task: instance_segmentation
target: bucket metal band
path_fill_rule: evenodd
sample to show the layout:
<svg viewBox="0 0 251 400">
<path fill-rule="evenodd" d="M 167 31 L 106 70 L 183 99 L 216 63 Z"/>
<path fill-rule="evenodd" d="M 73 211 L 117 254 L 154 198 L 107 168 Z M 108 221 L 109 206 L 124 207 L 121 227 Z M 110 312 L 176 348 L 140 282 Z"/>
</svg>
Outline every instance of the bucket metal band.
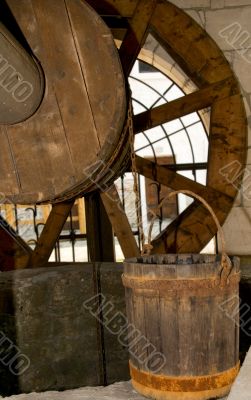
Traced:
<svg viewBox="0 0 251 400">
<path fill-rule="evenodd" d="M 186 291 L 190 292 L 193 291 L 197 291 L 201 289 L 217 289 L 217 292 L 220 291 L 230 290 L 240 282 L 240 272 L 230 275 L 229 282 L 222 285 L 218 285 L 217 277 L 205 279 L 200 278 L 188 279 L 166 279 L 164 278 L 152 279 L 144 277 L 134 277 L 123 274 L 122 277 L 123 285 L 127 288 L 135 290 L 151 290 L 167 292 Z"/>
<path fill-rule="evenodd" d="M 213 375 L 200 376 L 186 377 L 175 377 L 160 375 L 154 375 L 150 373 L 139 370 L 133 366 L 132 362 L 130 362 L 130 372 L 132 380 L 141 385 L 150 389 L 166 392 L 177 392 L 182 393 L 189 392 L 200 392 L 220 389 L 232 385 L 236 378 L 239 372 L 240 366 L 240 362 L 233 368 L 221 373 Z"/>
</svg>

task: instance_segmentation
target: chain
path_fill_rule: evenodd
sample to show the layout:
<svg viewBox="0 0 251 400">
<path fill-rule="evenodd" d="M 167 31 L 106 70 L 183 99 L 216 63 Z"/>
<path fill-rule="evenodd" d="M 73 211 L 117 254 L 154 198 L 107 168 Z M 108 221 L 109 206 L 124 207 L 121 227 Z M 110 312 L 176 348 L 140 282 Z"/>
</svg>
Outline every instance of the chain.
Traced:
<svg viewBox="0 0 251 400">
<path fill-rule="evenodd" d="M 129 125 L 129 137 L 131 152 L 132 176 L 133 174 L 134 183 L 133 190 L 135 194 L 135 203 L 137 219 L 137 223 L 140 236 L 140 240 L 142 247 L 143 249 L 145 245 L 145 237 L 144 233 L 143 226 L 141 211 L 141 201 L 140 197 L 138 181 L 138 177 L 136 163 L 136 156 L 134 148 L 134 141 L 135 135 L 134 137 L 133 116 L 133 112 L 132 101 L 130 98 L 129 105 L 128 117 Z"/>
</svg>

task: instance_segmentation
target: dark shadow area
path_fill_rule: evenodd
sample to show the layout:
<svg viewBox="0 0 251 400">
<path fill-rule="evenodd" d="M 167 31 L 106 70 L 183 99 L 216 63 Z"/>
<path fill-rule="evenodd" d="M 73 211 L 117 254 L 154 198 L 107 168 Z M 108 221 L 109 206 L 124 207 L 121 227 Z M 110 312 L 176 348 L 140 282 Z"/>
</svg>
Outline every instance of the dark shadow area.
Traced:
<svg viewBox="0 0 251 400">
<path fill-rule="evenodd" d="M 251 346 L 251 268 L 250 271 L 250 276 L 245 275 L 242 279 L 240 286 L 240 354 L 241 362 L 243 362 L 249 349 Z"/>
<path fill-rule="evenodd" d="M 0 21 L 11 33 L 20 44 L 20 45 L 24 47 L 26 51 L 30 54 L 33 54 L 31 49 L 24 35 L 10 9 L 6 1 L 7 0 L 1 0 L 0 9 Z"/>
<path fill-rule="evenodd" d="M 0 273 L 0 395 L 4 397 L 20 393 L 19 384 L 18 371 L 16 370 L 17 364 L 18 350 L 16 330 L 15 307 L 13 296 L 13 290 L 12 285 L 13 285 L 11 272 Z"/>
</svg>

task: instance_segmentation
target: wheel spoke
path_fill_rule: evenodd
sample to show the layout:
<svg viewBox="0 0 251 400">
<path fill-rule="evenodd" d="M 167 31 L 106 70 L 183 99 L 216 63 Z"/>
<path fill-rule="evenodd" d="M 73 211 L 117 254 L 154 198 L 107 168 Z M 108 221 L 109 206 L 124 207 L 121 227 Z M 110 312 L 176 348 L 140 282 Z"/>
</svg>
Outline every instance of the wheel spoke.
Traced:
<svg viewBox="0 0 251 400">
<path fill-rule="evenodd" d="M 20 269 L 25 268 L 27 264 L 32 253 L 32 251 L 23 239 L 17 235 L 15 231 L 13 230 L 5 219 L 0 216 L 0 249 L 1 269 L 2 271 L 9 270 Z"/>
<path fill-rule="evenodd" d="M 207 209 L 195 201 L 183 212 L 164 230 L 152 242 L 154 253 L 191 253 L 191 251 L 198 254 L 201 250 L 217 232 L 217 228 Z M 216 212 L 220 223 L 222 224 L 226 217 L 226 213 L 230 211 L 231 205 L 223 211 L 217 209 L 217 204 L 211 201 L 211 205 Z"/>
<path fill-rule="evenodd" d="M 157 4 L 157 0 L 139 0 L 137 7 L 135 11 L 129 28 L 123 41 L 119 51 L 122 64 L 124 71 L 126 76 L 129 76 L 134 64 L 146 38 L 147 33 L 151 18 L 155 9 Z"/>
<path fill-rule="evenodd" d="M 29 266 L 32 268 L 37 268 L 35 267 L 42 266 L 48 262 L 50 256 L 55 246 L 59 236 L 74 204 L 75 200 L 70 200 L 72 201 L 60 203 L 53 205 L 51 212 L 41 234 L 36 247 L 31 257 L 30 264 Z"/>
<path fill-rule="evenodd" d="M 117 15 L 125 17 L 132 17 L 133 14 L 137 5 L 137 0 L 132 0 L 128 1 L 124 0 L 107 0 L 103 1 L 99 0 L 86 0 L 87 3 L 93 8 L 94 8 L 97 13 L 103 16 L 110 16 Z"/>
<path fill-rule="evenodd" d="M 195 252 L 200 252 L 203 247 L 203 243 L 207 243 L 213 236 L 217 230 L 214 222 L 207 210 L 200 204 L 195 201 L 182 213 L 153 241 L 154 253 L 168 253 L 166 252 L 182 253 L 191 252 L 191 248 Z M 220 222 L 223 223 L 232 206 L 233 198 L 208 186 L 206 187 L 198 183 L 178 174 L 164 166 L 157 165 L 150 161 L 137 156 L 136 158 L 137 172 L 174 190 L 190 190 L 202 196 L 214 209 Z"/>
<path fill-rule="evenodd" d="M 207 187 L 181 175 L 169 169 L 168 166 L 162 166 L 155 163 L 151 161 L 138 156 L 136 156 L 136 160 L 137 172 L 142 175 L 150 179 L 166 186 L 173 190 L 190 190 L 199 195 L 203 197 L 209 204 L 213 204 L 219 209 L 223 211 L 232 204 L 233 199 L 230 197 L 208 186 Z"/>
<path fill-rule="evenodd" d="M 136 242 L 135 238 L 133 234 L 127 217 L 125 213 L 118 193 L 114 184 L 108 191 L 101 194 L 101 197 L 105 208 L 109 218 L 119 242 L 125 258 L 136 257 L 140 255 L 139 249 Z"/>
<path fill-rule="evenodd" d="M 146 111 L 138 115 L 134 116 L 134 125 L 135 133 L 138 133 L 176 119 L 183 116 L 210 106 L 212 105 L 214 101 L 228 97 L 233 92 L 236 87 L 236 82 L 231 78 L 212 84 L 207 87 L 185 96 L 171 102 Z"/>
</svg>

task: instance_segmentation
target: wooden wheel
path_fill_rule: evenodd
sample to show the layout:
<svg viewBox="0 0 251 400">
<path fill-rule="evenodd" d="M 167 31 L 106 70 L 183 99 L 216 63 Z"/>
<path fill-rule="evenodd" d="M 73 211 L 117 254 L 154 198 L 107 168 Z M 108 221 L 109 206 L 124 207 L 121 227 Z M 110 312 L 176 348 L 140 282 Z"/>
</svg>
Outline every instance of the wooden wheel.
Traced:
<svg viewBox="0 0 251 400">
<path fill-rule="evenodd" d="M 199 90 L 186 96 L 133 117 L 135 134 L 207 107 L 211 107 L 207 185 L 204 186 L 178 174 L 167 167 L 157 165 L 150 161 L 139 157 L 136 158 L 138 173 L 169 187 L 174 190 L 189 189 L 205 198 L 215 211 L 222 225 L 230 211 L 238 190 L 221 175 L 220 170 L 232 162 L 238 162 L 241 167 L 245 164 L 246 152 L 247 123 L 241 93 L 235 76 L 223 54 L 216 44 L 202 28 L 189 16 L 168 1 L 158 0 L 88 0 L 89 4 L 101 15 L 105 17 L 107 21 L 116 22 L 116 27 L 113 31 L 115 38 L 124 38 L 119 51 L 125 75 L 128 77 L 149 32 L 153 35 L 177 62 L 196 85 Z M 183 253 L 190 252 L 200 252 L 203 248 L 216 233 L 216 228 L 212 219 L 203 206 L 195 201 L 183 212 L 153 241 L 154 251 L 158 253 L 165 252 Z M 104 202 L 126 257 L 137 254 L 135 247 L 128 248 L 128 242 L 130 235 L 127 223 L 122 226 L 121 211 L 111 201 L 103 195 Z"/>
<path fill-rule="evenodd" d="M 9 27 L 17 37 L 14 37 L 0 26 L 0 53 L 5 49 L 6 60 L 0 55 L 0 98 L 5 100 L 1 102 L 0 112 L 6 114 L 6 107 L 10 115 L 4 119 L 0 117 L 0 191 L 17 204 L 29 204 L 70 200 L 78 194 L 92 190 L 93 180 L 106 181 L 111 171 L 118 174 L 121 166 L 126 160 L 129 146 L 125 143 L 125 135 L 121 134 L 125 119 L 127 102 L 124 78 L 116 47 L 110 31 L 101 19 L 89 5 L 80 0 L 48 0 L 18 1 L 6 0 L 12 19 Z M 29 98 L 29 102 L 17 102 L 15 84 L 21 71 L 26 81 L 37 95 Z M 21 35 L 14 32 L 15 23 L 24 37 L 30 52 L 39 61 L 45 78 L 45 86 L 41 81 L 39 72 L 32 62 L 33 58 L 20 45 Z M 9 42 L 14 42 L 12 47 L 6 45 L 2 38 L 2 30 Z M 2 18 L 8 21 L 8 15 Z M 4 108 L 2 104 L 8 100 Z M 4 11 L 1 4 L 0 11 Z M 24 56 L 18 58 L 19 53 Z M 12 78 L 13 68 L 15 74 Z"/>
<path fill-rule="evenodd" d="M 222 225 L 230 211 L 237 193 L 236 182 L 234 186 L 220 173 L 221 169 L 234 162 L 244 167 L 246 156 L 247 125 L 243 101 L 237 80 L 222 52 L 204 30 L 189 16 L 172 4 L 165 0 L 85 0 L 111 25 L 114 38 L 122 40 L 119 53 L 125 77 L 127 79 L 148 35 L 149 31 L 180 66 L 197 87 L 197 91 L 186 96 L 133 117 L 135 135 L 141 132 L 207 107 L 211 107 L 207 184 L 204 186 L 180 175 L 167 167 L 162 166 L 140 157 L 136 157 L 137 172 L 174 190 L 190 190 L 200 195 L 213 207 Z M 18 187 L 8 186 L 13 200 L 22 198 L 21 189 L 26 191 L 25 202 L 31 190 L 30 201 L 43 201 L 49 198 L 62 200 L 71 198 L 73 192 L 69 189 L 71 173 L 62 154 L 58 164 L 53 151 L 51 159 L 56 165 L 58 185 L 50 198 L 50 188 L 55 177 L 55 173 L 38 178 L 37 169 L 29 166 L 31 157 L 23 157 L 22 146 L 27 136 L 39 133 L 30 148 L 40 156 L 40 150 L 45 148 L 41 133 L 52 136 L 51 128 L 39 131 L 36 119 L 40 117 L 43 126 L 55 127 L 55 121 L 50 121 L 51 104 L 57 107 L 56 97 L 53 91 L 56 85 L 60 93 L 65 94 L 65 85 L 60 80 L 69 79 L 73 66 L 68 68 L 68 73 L 60 74 L 62 66 L 67 67 L 68 63 L 62 62 L 56 57 L 53 51 L 49 51 L 49 56 L 44 58 L 52 75 L 47 76 L 47 91 L 48 103 L 44 102 L 34 116 L 23 123 L 21 136 L 17 125 L 2 128 L 3 137 L 8 130 L 15 140 L 19 163 L 27 174 L 26 180 L 29 184 L 27 188 L 17 184 L 13 168 L 9 167 L 3 158 L 2 162 L 7 182 L 4 186 L 6 188 L 9 181 L 9 171 L 13 172 L 11 178 Z M 39 18 L 38 22 L 46 27 L 49 21 L 52 27 L 57 27 L 55 37 L 45 28 L 40 31 L 47 35 L 45 39 L 37 30 L 35 35 L 32 30 L 37 24 L 30 24 L 30 13 L 35 18 L 32 2 L 8 0 L 8 4 L 26 37 L 30 38 L 31 45 L 42 58 L 45 53 L 42 47 L 35 44 L 45 41 L 51 43 L 57 39 L 57 47 L 58 55 L 68 57 L 69 65 L 79 63 L 79 58 L 73 61 L 71 52 L 69 57 L 67 44 L 64 40 L 65 52 L 61 52 L 61 35 L 68 23 L 68 37 L 74 49 L 74 36 L 67 13 L 63 13 L 66 3 L 72 8 L 72 17 L 79 33 L 79 40 L 83 40 L 84 17 L 74 6 L 83 8 L 79 0 L 58 0 L 52 3 L 47 0 L 46 5 L 40 0 L 33 1 L 43 18 Z M 174 220 L 153 242 L 154 253 L 171 252 L 176 253 L 199 252 L 217 232 L 214 222 L 202 205 L 195 201 Z M 102 199 L 125 256 L 130 257 L 140 253 L 129 224 L 120 202 L 115 186 L 107 193 L 102 193 Z M 36 266 L 48 259 L 73 203 L 72 201 L 55 205 L 33 255 L 31 264 Z M 122 152 L 115 150 L 116 165 L 128 157 L 128 141 L 124 140 L 125 131 L 123 131 L 123 144 L 119 136 L 124 114 L 125 96 L 122 72 L 120 82 L 116 84 L 108 64 L 106 72 L 109 77 L 109 88 L 113 87 L 117 95 L 112 98 L 108 92 L 116 122 L 118 145 Z M 81 190 L 85 190 L 83 183 L 83 157 L 85 145 L 82 136 L 83 128 L 86 123 L 78 97 L 74 95 L 73 86 L 69 85 L 76 108 L 75 112 L 67 103 L 62 108 L 70 117 L 71 123 L 77 109 L 76 128 L 69 122 L 69 133 L 78 134 L 82 144 L 77 140 L 74 144 L 78 157 L 74 157 L 73 162 L 78 161 L 79 177 L 74 183 L 74 189 L 80 181 Z M 104 133 L 104 152 L 100 151 L 107 168 L 113 155 L 107 153 L 107 147 L 111 142 L 106 128 Z M 45 182 L 46 192 L 39 192 L 40 178 Z M 50 6 L 53 17 L 47 18 L 46 13 Z M 79 88 L 77 82 L 73 79 L 76 90 L 83 90 L 83 85 Z M 85 162 L 89 165 L 87 158 L 93 155 L 85 153 Z M 120 102 L 119 121 L 116 106 Z M 93 58 L 94 49 L 87 46 Z M 48 89 L 52 88 L 52 96 L 48 96 Z M 57 68 L 48 61 L 51 57 Z M 108 112 L 108 123 L 113 118 Z M 62 95 L 60 99 L 66 102 L 66 96 Z M 13 152 L 9 152 L 9 159 L 12 160 Z M 103 177 L 109 175 L 108 167 Z M 54 80 L 55 69 L 59 74 Z M 60 128 L 60 136 L 65 131 Z M 63 18 L 68 22 L 62 25 Z M 99 22 L 93 17 L 94 24 Z M 107 54 L 111 51 L 108 45 Z M 104 36 L 109 35 L 105 30 Z M 114 124 L 107 124 L 113 128 Z"/>
</svg>

